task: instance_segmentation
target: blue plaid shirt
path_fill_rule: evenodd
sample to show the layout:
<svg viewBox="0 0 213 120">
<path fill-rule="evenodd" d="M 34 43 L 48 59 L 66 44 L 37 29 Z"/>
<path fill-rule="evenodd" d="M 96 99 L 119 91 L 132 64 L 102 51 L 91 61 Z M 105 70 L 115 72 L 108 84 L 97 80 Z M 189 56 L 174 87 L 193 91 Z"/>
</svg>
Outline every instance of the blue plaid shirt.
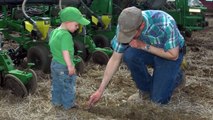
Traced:
<svg viewBox="0 0 213 120">
<path fill-rule="evenodd" d="M 147 11 L 142 11 L 142 14 L 145 22 L 145 26 L 141 33 L 140 37 L 139 35 L 139 40 L 140 40 L 155 47 L 164 49 L 164 51 L 167 51 L 178 46 L 181 48 L 183 47 L 184 43 L 184 39 L 182 35 L 180 33 L 177 27 L 175 20 L 168 14 L 162 11 L 158 10 L 145 10 Z M 111 43 L 113 50 L 119 53 L 123 53 L 129 46 L 128 44 L 126 45 L 122 44 L 117 41 L 118 32 L 119 30 L 119 26 L 117 26 L 116 34 L 112 40 Z"/>
</svg>

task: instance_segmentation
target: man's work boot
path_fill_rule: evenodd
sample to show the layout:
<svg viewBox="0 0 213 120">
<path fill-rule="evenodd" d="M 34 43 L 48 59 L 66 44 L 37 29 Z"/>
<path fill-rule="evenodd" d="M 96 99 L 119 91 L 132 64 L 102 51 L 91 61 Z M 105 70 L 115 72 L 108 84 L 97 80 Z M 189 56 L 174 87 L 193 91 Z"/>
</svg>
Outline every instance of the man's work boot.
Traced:
<svg viewBox="0 0 213 120">
<path fill-rule="evenodd" d="M 182 79 L 175 89 L 175 91 L 179 91 L 184 88 L 186 83 L 186 78 L 184 70 L 182 73 Z"/>
<path fill-rule="evenodd" d="M 134 103 L 142 103 L 143 101 L 144 100 L 148 98 L 148 93 L 145 93 L 140 90 L 137 90 L 139 91 L 129 97 L 127 101 L 127 102 Z"/>
</svg>

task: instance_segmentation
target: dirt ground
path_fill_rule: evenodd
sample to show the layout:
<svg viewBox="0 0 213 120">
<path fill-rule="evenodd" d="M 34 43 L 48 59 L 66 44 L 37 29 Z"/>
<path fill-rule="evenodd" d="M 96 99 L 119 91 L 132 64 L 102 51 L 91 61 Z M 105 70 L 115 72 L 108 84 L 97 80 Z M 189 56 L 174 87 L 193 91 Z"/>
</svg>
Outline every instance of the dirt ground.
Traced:
<svg viewBox="0 0 213 120">
<path fill-rule="evenodd" d="M 50 102 L 51 97 L 50 92 L 50 76 L 37 71 L 38 77 L 38 88 L 36 93 L 25 98 L 18 98 L 14 96 L 7 91 L 0 88 L 0 120 L 131 120 L 202 120 L 213 120 L 213 36 L 213 26 L 207 28 L 204 30 L 194 32 L 191 39 L 187 39 L 187 53 L 185 57 L 187 64 L 185 68 L 186 72 L 186 84 L 183 89 L 174 93 L 170 103 L 162 106 L 154 104 L 147 98 L 139 104 L 128 102 L 127 100 L 129 96 L 137 92 L 135 85 L 126 66 L 122 63 L 119 69 L 106 89 L 100 102 L 90 110 L 86 109 L 86 104 L 89 98 L 90 94 L 94 92 L 99 87 L 105 67 L 95 64 L 91 61 L 87 63 L 84 74 L 83 74 L 77 78 L 77 102 L 80 106 L 80 109 L 65 110 L 53 107 Z"/>
</svg>

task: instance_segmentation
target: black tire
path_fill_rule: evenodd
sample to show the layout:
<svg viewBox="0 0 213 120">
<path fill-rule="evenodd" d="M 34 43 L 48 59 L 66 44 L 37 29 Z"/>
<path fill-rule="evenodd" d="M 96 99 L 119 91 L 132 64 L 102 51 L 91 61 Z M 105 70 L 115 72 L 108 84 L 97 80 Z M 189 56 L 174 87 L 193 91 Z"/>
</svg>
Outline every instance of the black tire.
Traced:
<svg viewBox="0 0 213 120">
<path fill-rule="evenodd" d="M 97 34 L 99 35 L 95 35 L 93 38 L 94 44 L 95 42 L 96 47 L 104 48 L 105 47 L 110 47 L 110 42 L 106 36 L 101 34 Z"/>
<path fill-rule="evenodd" d="M 151 8 L 154 9 L 158 9 L 162 7 L 164 4 L 165 6 L 165 4 L 167 0 L 154 0 L 152 5 Z"/>
<path fill-rule="evenodd" d="M 57 17 L 60 10 L 61 9 L 57 6 L 55 7 L 53 7 L 51 13 L 52 18 L 53 17 Z"/>
<path fill-rule="evenodd" d="M 145 6 L 149 7 L 147 8 L 150 9 L 159 9 L 163 6 L 164 6 L 167 0 L 145 0 L 147 1 L 143 4 L 147 4 Z"/>
<path fill-rule="evenodd" d="M 24 15 L 22 11 L 23 10 L 16 10 L 15 9 L 13 18 L 17 20 L 18 19 L 24 19 Z"/>
<path fill-rule="evenodd" d="M 183 28 L 183 26 L 179 25 L 178 24 L 178 28 L 185 39 L 186 37 L 191 38 L 192 34 L 192 32 L 191 31 L 186 29 L 187 28 Z"/>
<path fill-rule="evenodd" d="M 192 34 L 192 32 L 188 30 L 185 31 L 185 36 L 189 38 L 191 38 Z"/>
<path fill-rule="evenodd" d="M 92 58 L 93 62 L 101 65 L 106 65 L 108 63 L 109 59 L 109 57 L 105 52 L 101 51 L 95 51 L 94 53 L 93 51 Z"/>
<path fill-rule="evenodd" d="M 4 46 L 3 35 L 4 34 L 0 33 L 0 47 L 2 48 Z"/>
<path fill-rule="evenodd" d="M 75 40 L 74 41 L 74 54 L 79 56 L 84 60 L 88 59 L 87 58 L 87 52 L 85 46 L 82 42 Z M 81 51 L 80 53 L 78 52 Z"/>
<path fill-rule="evenodd" d="M 51 61 L 50 52 L 47 47 L 41 45 L 39 46 L 35 46 L 31 47 L 28 51 L 27 56 L 28 63 L 32 63 L 36 64 L 31 68 L 40 70 L 47 74 L 51 73 L 50 72 L 50 65 Z"/>
<path fill-rule="evenodd" d="M 75 66 L 76 70 L 76 74 L 79 76 L 84 73 L 84 69 L 85 65 L 83 60 L 82 60 L 83 59 L 77 56 L 75 58 L 77 59 L 81 59 L 81 61 L 76 64 Z"/>
<path fill-rule="evenodd" d="M 37 86 L 37 75 L 34 70 L 30 69 L 27 71 L 33 74 L 31 75 L 33 75 L 31 81 L 30 79 L 26 85 L 25 85 L 28 91 L 28 93 L 34 94 L 36 92 Z"/>
<path fill-rule="evenodd" d="M 15 76 L 11 74 L 6 74 L 4 80 L 5 80 L 5 84 L 7 89 L 11 90 L 12 94 L 13 94 L 18 97 L 24 97 L 28 95 L 28 92 L 25 86 L 21 81 L 20 79 Z"/>
</svg>

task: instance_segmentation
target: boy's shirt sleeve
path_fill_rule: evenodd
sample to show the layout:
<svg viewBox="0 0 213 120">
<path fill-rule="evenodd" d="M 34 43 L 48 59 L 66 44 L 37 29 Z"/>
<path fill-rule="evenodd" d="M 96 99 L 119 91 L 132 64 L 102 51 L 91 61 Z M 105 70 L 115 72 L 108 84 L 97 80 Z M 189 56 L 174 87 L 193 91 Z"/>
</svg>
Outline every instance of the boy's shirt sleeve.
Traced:
<svg viewBox="0 0 213 120">
<path fill-rule="evenodd" d="M 74 42 L 73 44 L 72 36 L 69 34 L 65 34 L 62 36 L 61 43 L 62 43 L 61 46 L 62 51 L 67 50 L 72 50 L 73 49 L 74 51 Z"/>
</svg>

